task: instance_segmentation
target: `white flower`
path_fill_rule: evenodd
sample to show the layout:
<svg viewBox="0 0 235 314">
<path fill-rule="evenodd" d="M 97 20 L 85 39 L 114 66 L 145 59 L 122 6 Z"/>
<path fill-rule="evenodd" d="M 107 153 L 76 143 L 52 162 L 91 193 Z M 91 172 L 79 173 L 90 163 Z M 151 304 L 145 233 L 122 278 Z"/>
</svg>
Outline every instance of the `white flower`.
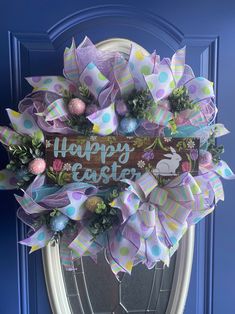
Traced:
<svg viewBox="0 0 235 314">
<path fill-rule="evenodd" d="M 65 163 L 63 167 L 63 170 L 68 171 L 69 171 L 73 168 L 72 167 L 70 163 Z"/>
<path fill-rule="evenodd" d="M 133 136 L 127 136 L 126 138 L 130 140 L 133 139 Z"/>
<path fill-rule="evenodd" d="M 195 142 L 191 139 L 189 139 L 187 143 L 187 145 L 189 149 L 193 149 L 195 145 Z"/>
<path fill-rule="evenodd" d="M 97 140 L 97 136 L 93 135 L 91 136 L 90 137 L 91 142 L 92 141 L 96 141 Z"/>
<path fill-rule="evenodd" d="M 137 166 L 140 168 L 144 168 L 145 166 L 145 161 L 141 160 L 140 159 L 137 163 Z"/>
<path fill-rule="evenodd" d="M 166 142 L 170 142 L 172 139 L 172 137 L 165 137 L 162 139 Z"/>
<path fill-rule="evenodd" d="M 46 140 L 46 148 L 48 148 L 52 146 L 51 142 L 49 141 L 51 140 Z"/>
</svg>

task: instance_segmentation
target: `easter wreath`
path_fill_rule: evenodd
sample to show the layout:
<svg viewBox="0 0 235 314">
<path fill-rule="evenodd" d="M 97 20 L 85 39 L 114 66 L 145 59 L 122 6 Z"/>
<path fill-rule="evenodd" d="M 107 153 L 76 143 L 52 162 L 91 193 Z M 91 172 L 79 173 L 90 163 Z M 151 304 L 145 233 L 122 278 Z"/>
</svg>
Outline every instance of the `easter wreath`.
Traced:
<svg viewBox="0 0 235 314">
<path fill-rule="evenodd" d="M 171 59 L 165 58 L 161 59 L 155 52 L 148 55 L 138 46 L 132 43 L 128 59 L 120 53 L 106 52 L 98 50 L 89 39 L 85 38 L 77 48 L 73 40 L 71 47 L 64 50 L 64 76 L 47 76 L 26 78 L 34 90 L 19 103 L 19 112 L 7 109 L 12 128 L 0 126 L 0 140 L 7 150 L 10 160 L 5 169 L 0 171 L 0 189 L 21 189 L 23 196 L 15 195 L 16 199 L 20 205 L 18 216 L 30 229 L 29 236 L 20 243 L 31 247 L 31 252 L 51 244 L 60 243 L 62 263 L 67 270 L 73 269 L 73 259 L 88 255 L 95 260 L 97 253 L 104 250 L 113 273 L 124 272 L 130 273 L 134 264 L 143 263 L 150 269 L 160 260 L 168 266 L 171 255 L 177 250 L 179 241 L 188 228 L 213 211 L 217 202 L 224 199 L 223 187 L 220 178 L 233 179 L 234 174 L 225 162 L 219 159 L 224 147 L 216 145 L 216 138 L 228 133 L 227 129 L 221 124 L 214 123 L 217 112 L 212 82 L 202 77 L 195 77 L 193 71 L 185 62 L 185 48 L 176 51 Z M 77 136 L 80 141 L 89 139 L 89 145 L 101 137 L 107 137 L 108 142 L 112 144 L 118 134 L 128 140 L 132 139 L 135 147 L 141 148 L 142 143 L 146 137 L 154 140 L 142 152 L 141 158 L 136 165 L 144 171 L 134 178 L 126 176 L 113 179 L 115 184 L 106 189 L 82 180 L 71 182 L 71 164 L 55 157 L 50 166 L 46 163 L 45 153 L 52 145 L 52 140 L 57 134 Z M 157 167 L 153 168 L 150 162 L 158 148 L 165 149 L 167 159 L 159 162 Z M 182 162 L 180 157 L 170 143 L 177 138 L 177 149 L 187 149 L 188 160 Z M 161 176 L 166 166 L 170 169 L 169 176 Z M 198 175 L 193 175 L 193 168 L 196 163 L 198 167 Z M 195 149 L 195 139 L 199 139 L 199 150 Z M 175 172 L 181 162 L 182 173 Z M 82 154 L 81 147 L 76 146 L 76 152 Z"/>
</svg>

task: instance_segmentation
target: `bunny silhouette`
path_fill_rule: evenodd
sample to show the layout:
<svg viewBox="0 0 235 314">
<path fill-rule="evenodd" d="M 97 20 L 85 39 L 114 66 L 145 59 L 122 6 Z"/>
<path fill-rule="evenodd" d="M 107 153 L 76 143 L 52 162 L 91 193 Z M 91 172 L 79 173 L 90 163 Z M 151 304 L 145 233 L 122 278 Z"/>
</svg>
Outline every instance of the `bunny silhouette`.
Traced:
<svg viewBox="0 0 235 314">
<path fill-rule="evenodd" d="M 170 147 L 171 153 L 173 154 L 165 154 L 164 156 L 169 158 L 171 159 L 163 159 L 158 162 L 155 169 L 152 171 L 154 175 L 169 176 L 177 176 L 176 171 L 179 166 L 179 164 L 182 159 L 182 157 L 178 154 L 176 152 L 174 148 Z"/>
</svg>

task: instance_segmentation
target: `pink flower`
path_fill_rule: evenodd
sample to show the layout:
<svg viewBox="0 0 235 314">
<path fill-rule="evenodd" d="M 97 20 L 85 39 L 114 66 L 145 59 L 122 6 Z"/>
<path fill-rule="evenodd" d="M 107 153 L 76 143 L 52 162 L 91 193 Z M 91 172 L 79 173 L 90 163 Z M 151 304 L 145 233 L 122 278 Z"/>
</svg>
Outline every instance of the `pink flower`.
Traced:
<svg viewBox="0 0 235 314">
<path fill-rule="evenodd" d="M 181 165 L 182 171 L 185 172 L 190 172 L 191 170 L 191 166 L 189 162 L 187 161 L 183 161 Z"/>
<path fill-rule="evenodd" d="M 63 163 L 62 160 L 58 159 L 55 159 L 53 162 L 53 170 L 57 172 L 60 172 L 61 171 L 63 167 Z"/>
</svg>

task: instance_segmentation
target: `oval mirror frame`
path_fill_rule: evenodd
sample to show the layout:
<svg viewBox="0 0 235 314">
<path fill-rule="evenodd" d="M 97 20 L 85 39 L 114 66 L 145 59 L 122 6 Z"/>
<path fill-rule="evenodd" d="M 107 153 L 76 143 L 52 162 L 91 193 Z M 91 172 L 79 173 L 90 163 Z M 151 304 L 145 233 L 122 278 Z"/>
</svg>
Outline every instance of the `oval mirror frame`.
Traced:
<svg viewBox="0 0 235 314">
<path fill-rule="evenodd" d="M 190 280 L 193 257 L 194 245 L 194 236 L 195 232 L 194 227 L 190 227 L 189 229 L 182 239 L 177 252 L 176 262 L 172 287 L 166 314 L 181 314 L 183 313 L 187 297 Z M 43 249 L 43 263 L 45 279 L 52 312 L 55 314 L 72 314 L 67 296 L 62 272 L 62 267 L 60 262 L 59 245 L 53 246 L 48 245 L 47 247 Z M 98 43 L 96 47 L 102 50 L 117 51 L 127 55 L 129 54 L 131 45 L 131 40 L 120 38 L 111 38 Z M 145 49 L 145 54 L 150 54 L 146 51 Z"/>
</svg>

